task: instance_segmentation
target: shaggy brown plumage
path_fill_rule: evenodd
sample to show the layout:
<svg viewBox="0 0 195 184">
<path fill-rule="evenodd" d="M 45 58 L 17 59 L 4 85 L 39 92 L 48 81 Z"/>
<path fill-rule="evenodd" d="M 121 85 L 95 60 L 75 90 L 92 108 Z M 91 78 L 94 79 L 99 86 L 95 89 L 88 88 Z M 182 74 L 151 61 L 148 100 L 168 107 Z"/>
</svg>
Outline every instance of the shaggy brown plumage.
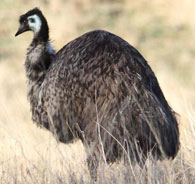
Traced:
<svg viewBox="0 0 195 184">
<path fill-rule="evenodd" d="M 64 46 L 59 52 L 55 53 L 51 48 L 49 42 L 49 35 L 45 41 L 45 30 L 49 31 L 45 19 L 40 10 L 34 9 L 23 15 L 21 20 L 28 20 L 29 16 L 36 14 L 44 24 L 41 25 L 40 32 L 36 34 L 28 50 L 26 62 L 26 70 L 28 82 L 28 96 L 30 100 L 32 115 L 32 119 L 40 126 L 49 129 L 56 137 L 60 141 L 66 143 L 70 142 L 76 138 L 81 139 L 87 148 L 90 148 L 90 153 L 88 158 L 88 162 L 92 176 L 95 174 L 98 161 L 101 156 L 108 162 L 113 162 L 125 155 L 129 155 L 132 160 L 140 161 L 140 154 L 145 159 L 150 151 L 156 159 L 167 158 L 174 158 L 178 151 L 179 145 L 179 135 L 177 122 L 174 113 L 168 104 L 160 88 L 157 80 L 152 70 L 145 60 L 137 50 L 128 43 L 119 37 L 106 31 L 100 30 L 91 31 L 81 36 Z"/>
</svg>

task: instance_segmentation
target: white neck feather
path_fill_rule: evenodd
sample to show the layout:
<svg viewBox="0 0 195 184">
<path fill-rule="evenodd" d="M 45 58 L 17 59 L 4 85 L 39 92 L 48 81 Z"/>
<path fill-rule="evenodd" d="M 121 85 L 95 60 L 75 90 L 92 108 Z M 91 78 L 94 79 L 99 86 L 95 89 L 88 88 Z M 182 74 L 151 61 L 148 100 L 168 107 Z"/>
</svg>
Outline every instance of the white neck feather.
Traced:
<svg viewBox="0 0 195 184">
<path fill-rule="evenodd" d="M 49 54 L 54 55 L 55 53 L 55 52 L 50 42 L 48 41 L 46 48 L 46 50 Z"/>
</svg>

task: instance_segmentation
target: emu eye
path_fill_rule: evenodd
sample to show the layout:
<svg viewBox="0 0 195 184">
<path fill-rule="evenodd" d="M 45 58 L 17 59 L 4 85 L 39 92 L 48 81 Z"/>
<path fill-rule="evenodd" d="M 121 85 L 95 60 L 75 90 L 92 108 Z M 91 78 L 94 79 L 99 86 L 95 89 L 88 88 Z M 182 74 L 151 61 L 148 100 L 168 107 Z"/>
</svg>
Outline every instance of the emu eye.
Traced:
<svg viewBox="0 0 195 184">
<path fill-rule="evenodd" d="M 29 20 L 31 23 L 35 23 L 35 19 L 34 18 L 30 18 Z"/>
</svg>

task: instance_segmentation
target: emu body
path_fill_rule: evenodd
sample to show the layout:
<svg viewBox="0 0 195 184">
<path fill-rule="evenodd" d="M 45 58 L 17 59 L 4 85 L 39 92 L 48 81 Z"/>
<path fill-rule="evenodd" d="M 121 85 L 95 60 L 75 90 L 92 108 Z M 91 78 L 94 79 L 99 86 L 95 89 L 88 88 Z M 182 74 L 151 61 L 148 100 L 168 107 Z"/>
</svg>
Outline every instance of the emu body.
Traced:
<svg viewBox="0 0 195 184">
<path fill-rule="evenodd" d="M 68 43 L 55 54 L 49 42 L 49 31 L 46 20 L 39 9 L 34 9 L 21 16 L 20 21 L 21 25 L 16 35 L 31 29 L 34 33 L 34 38 L 28 50 L 25 65 L 28 82 L 28 97 L 30 101 L 33 121 L 39 126 L 44 127 L 52 132 L 58 140 L 64 143 L 68 143 L 72 141 L 76 138 L 81 139 L 87 148 L 91 148 L 88 158 L 88 163 L 92 177 L 97 167 L 99 158 L 103 155 L 104 159 L 109 163 L 121 158 L 124 154 L 129 156 L 133 160 L 140 161 L 139 151 L 145 159 L 150 151 L 155 159 L 174 158 L 178 151 L 179 145 L 179 135 L 177 121 L 174 113 L 168 104 L 160 88 L 157 80 L 152 70 L 145 60 L 138 51 L 123 39 L 111 33 L 101 30 L 97 30 L 89 32 Z M 28 25 L 28 17 L 37 19 L 42 25 L 33 27 Z M 35 28 L 39 27 L 39 33 Z"/>
</svg>

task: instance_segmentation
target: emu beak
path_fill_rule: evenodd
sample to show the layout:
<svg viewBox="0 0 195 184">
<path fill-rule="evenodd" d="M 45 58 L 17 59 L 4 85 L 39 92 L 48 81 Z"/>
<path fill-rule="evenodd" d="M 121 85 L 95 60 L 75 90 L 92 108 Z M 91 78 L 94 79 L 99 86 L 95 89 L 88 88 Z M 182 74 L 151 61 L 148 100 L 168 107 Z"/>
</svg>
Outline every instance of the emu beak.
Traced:
<svg viewBox="0 0 195 184">
<path fill-rule="evenodd" d="M 23 24 L 21 24 L 18 30 L 15 35 L 15 37 L 24 32 L 28 31 L 29 30 L 28 26 L 27 26 Z"/>
</svg>

